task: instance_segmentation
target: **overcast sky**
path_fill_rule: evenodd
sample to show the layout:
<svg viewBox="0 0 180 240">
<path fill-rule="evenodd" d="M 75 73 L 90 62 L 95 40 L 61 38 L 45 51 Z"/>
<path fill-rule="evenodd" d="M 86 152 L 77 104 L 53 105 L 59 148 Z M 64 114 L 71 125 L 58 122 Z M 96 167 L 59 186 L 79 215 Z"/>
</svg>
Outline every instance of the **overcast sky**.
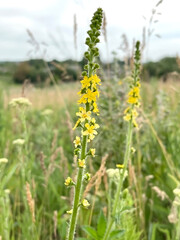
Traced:
<svg viewBox="0 0 180 240">
<path fill-rule="evenodd" d="M 145 25 L 147 29 L 149 21 L 152 14 L 152 10 L 158 2 L 154 0 L 33 0 L 29 1 L 23 0 L 0 0 L 0 61 L 8 60 L 21 61 L 31 57 L 35 58 L 44 57 L 49 60 L 54 59 L 63 60 L 68 58 L 81 59 L 86 47 L 84 43 L 86 36 L 86 32 L 92 16 L 97 7 L 102 7 L 105 12 L 107 20 L 107 32 L 109 57 L 112 58 L 112 51 L 116 51 L 119 57 L 123 59 L 123 53 L 119 48 L 122 41 L 121 34 L 126 34 L 130 47 L 132 46 L 133 39 L 142 41 L 142 30 Z M 179 13 L 180 5 L 180 0 L 164 0 L 156 9 L 156 13 L 151 27 L 154 31 L 144 54 L 144 60 L 157 60 L 165 56 L 174 56 L 180 53 L 180 17 Z M 99 46 L 102 59 L 107 61 L 108 57 L 106 48 L 106 44 L 102 36 Z M 40 44 L 40 48 L 35 52 L 35 47 L 27 41 L 30 39 L 27 33 L 27 28 L 32 32 L 36 40 Z M 77 22 L 77 52 L 74 50 L 73 25 L 74 14 L 76 14 Z M 157 33 L 161 38 L 156 37 Z"/>
</svg>

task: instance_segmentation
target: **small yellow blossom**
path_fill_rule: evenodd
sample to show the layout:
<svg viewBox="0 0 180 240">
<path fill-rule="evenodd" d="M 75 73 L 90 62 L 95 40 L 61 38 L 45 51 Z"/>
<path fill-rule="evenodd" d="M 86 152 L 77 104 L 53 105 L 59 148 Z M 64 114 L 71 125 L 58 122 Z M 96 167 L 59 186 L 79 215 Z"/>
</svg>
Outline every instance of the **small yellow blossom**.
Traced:
<svg viewBox="0 0 180 240">
<path fill-rule="evenodd" d="M 72 142 L 75 144 L 75 148 L 77 148 L 77 146 L 81 145 L 81 141 L 80 137 L 76 136 L 76 139 Z"/>
<path fill-rule="evenodd" d="M 80 123 L 80 119 L 78 119 L 74 127 L 73 128 L 74 131 L 78 126 Z"/>
<path fill-rule="evenodd" d="M 99 93 L 98 91 L 93 92 L 89 89 L 88 88 L 87 92 L 83 97 L 88 100 L 86 101 L 90 103 L 93 102 L 91 101 L 96 102 L 96 96 L 100 94 Z"/>
<path fill-rule="evenodd" d="M 124 168 L 124 164 L 116 164 L 116 167 L 121 169 Z"/>
<path fill-rule="evenodd" d="M 91 205 L 90 204 L 86 199 L 83 199 L 82 202 L 82 206 L 86 208 L 87 208 Z"/>
<path fill-rule="evenodd" d="M 68 179 L 66 179 L 64 184 L 67 186 L 70 186 L 71 185 L 73 181 L 72 182 L 72 178 L 68 177 L 66 178 Z"/>
<path fill-rule="evenodd" d="M 81 82 L 82 86 L 82 90 L 84 88 L 88 88 L 90 86 L 91 78 L 89 78 L 86 76 L 85 75 L 82 81 Z"/>
<path fill-rule="evenodd" d="M 86 119 L 89 120 L 91 119 L 91 111 L 86 112 L 86 110 L 84 108 L 80 107 L 79 110 L 78 114 L 77 112 L 76 115 L 80 117 L 80 121 L 82 122 L 86 120 Z"/>
<path fill-rule="evenodd" d="M 91 174 L 87 172 L 84 177 L 84 180 L 88 182 L 88 180 L 89 182 L 91 178 Z"/>
<path fill-rule="evenodd" d="M 96 152 L 95 148 L 91 148 L 90 150 L 90 154 L 94 157 L 95 157 L 95 150 Z"/>
<path fill-rule="evenodd" d="M 99 113 L 99 110 L 95 101 L 93 104 L 93 112 L 97 114 Z"/>
<path fill-rule="evenodd" d="M 127 101 L 127 102 L 131 104 L 135 104 L 138 103 L 138 98 L 130 96 Z"/>
<path fill-rule="evenodd" d="M 86 164 L 85 166 L 85 159 L 81 159 L 83 160 L 79 159 L 78 162 L 78 166 L 81 168 L 85 168 Z"/>
<path fill-rule="evenodd" d="M 130 114 L 126 114 L 124 117 L 125 122 L 126 121 L 130 121 L 132 119 L 132 115 Z"/>
<path fill-rule="evenodd" d="M 69 210 L 65 212 L 71 215 L 73 211 L 73 209 Z"/>
<path fill-rule="evenodd" d="M 101 81 L 99 77 L 95 74 L 96 75 L 92 75 L 90 78 L 90 79 L 92 83 L 92 86 L 95 90 L 97 88 L 96 85 L 98 85 L 96 84 L 101 85 L 100 83 Z"/>
<path fill-rule="evenodd" d="M 83 135 L 86 135 L 90 138 L 88 139 L 92 139 L 90 140 L 94 139 L 95 136 L 93 135 L 97 135 L 97 131 L 93 129 L 95 129 L 95 125 L 91 125 L 88 123 L 86 123 L 85 126 L 87 130 L 86 129 L 83 133 Z"/>
<path fill-rule="evenodd" d="M 131 147 L 131 152 L 133 155 L 136 151 L 137 150 L 133 147 Z"/>
</svg>

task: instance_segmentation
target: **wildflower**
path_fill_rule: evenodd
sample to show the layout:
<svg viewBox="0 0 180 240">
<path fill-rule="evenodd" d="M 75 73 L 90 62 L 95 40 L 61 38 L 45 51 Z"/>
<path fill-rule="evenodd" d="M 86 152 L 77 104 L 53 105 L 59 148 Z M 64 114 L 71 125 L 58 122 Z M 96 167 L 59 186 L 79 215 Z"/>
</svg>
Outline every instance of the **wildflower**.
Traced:
<svg viewBox="0 0 180 240">
<path fill-rule="evenodd" d="M 73 130 L 74 130 L 78 127 L 80 123 L 80 119 L 78 119 L 74 127 L 73 126 Z"/>
<path fill-rule="evenodd" d="M 7 163 L 8 161 L 8 159 L 6 158 L 0 158 L 0 164 L 3 163 Z"/>
<path fill-rule="evenodd" d="M 44 109 L 46 110 L 42 111 L 41 115 L 46 116 L 52 115 L 53 114 L 53 110 L 51 109 Z"/>
<path fill-rule="evenodd" d="M 97 135 L 97 131 L 93 129 L 95 129 L 95 126 L 93 125 L 89 125 L 89 123 L 86 123 L 85 126 L 87 130 L 86 129 L 83 133 L 83 135 L 87 135 L 91 141 L 92 140 L 93 140 L 95 136 L 93 135 Z"/>
<path fill-rule="evenodd" d="M 82 89 L 87 88 L 90 86 L 91 78 L 89 78 L 86 76 L 85 75 L 82 81 L 81 80 L 82 88 Z"/>
<path fill-rule="evenodd" d="M 73 209 L 69 210 L 65 212 L 71 215 L 73 211 Z"/>
<path fill-rule="evenodd" d="M 13 141 L 13 145 L 21 146 L 24 145 L 25 141 L 24 139 L 17 139 Z"/>
<path fill-rule="evenodd" d="M 15 98 L 10 101 L 9 106 L 14 107 L 28 107 L 32 105 L 32 104 L 28 99 L 23 97 L 18 97 L 20 98 Z"/>
<path fill-rule="evenodd" d="M 137 150 L 133 147 L 131 147 L 131 152 L 133 155 L 136 151 Z"/>
<path fill-rule="evenodd" d="M 99 55 L 99 51 L 95 44 L 99 42 L 98 36 L 100 35 L 99 29 L 100 31 L 102 20 L 102 9 L 99 8 L 95 13 L 92 20 L 90 25 L 91 29 L 87 32 L 89 36 L 86 40 L 86 44 L 88 45 L 88 49 L 84 55 L 88 61 L 84 68 L 85 71 L 82 72 L 83 80 L 81 80 L 81 90 L 77 93 L 80 97 L 77 104 L 80 104 L 79 111 L 75 114 L 79 117 L 73 129 L 80 127 L 81 129 L 81 141 L 79 136 L 74 140 L 75 148 L 75 153 L 78 157 L 78 172 L 76 185 L 75 192 L 75 198 L 79 200 L 77 202 L 74 198 L 73 213 L 70 221 L 68 235 L 67 239 L 74 239 L 75 232 L 78 212 L 77 210 L 80 205 L 86 208 L 90 205 L 88 201 L 84 198 L 80 203 L 79 199 L 81 199 L 82 193 L 81 191 L 82 187 L 83 181 L 88 182 L 91 177 L 89 173 L 83 174 L 86 166 L 86 157 L 89 155 L 90 151 L 93 157 L 95 154 L 95 149 L 87 150 L 87 143 L 94 138 L 97 133 L 96 129 L 99 127 L 92 115 L 99 113 L 98 107 L 96 101 L 99 96 L 99 92 L 98 87 L 100 84 L 100 79 L 96 74 L 96 70 L 100 66 L 94 62 L 95 58 Z"/>
<path fill-rule="evenodd" d="M 10 190 L 9 189 L 5 189 L 4 191 L 8 196 L 10 194 Z"/>
<path fill-rule="evenodd" d="M 124 168 L 124 164 L 116 164 L 116 167 L 121 169 Z"/>
<path fill-rule="evenodd" d="M 83 160 L 79 159 L 78 162 L 78 166 L 81 168 L 85 168 L 85 159 L 81 159 Z"/>
<path fill-rule="evenodd" d="M 95 157 L 95 150 L 96 152 L 95 148 L 91 148 L 90 151 L 91 156 L 94 157 Z"/>
<path fill-rule="evenodd" d="M 84 208 L 88 208 L 90 205 L 90 203 L 85 199 L 82 200 L 82 205 Z"/>
<path fill-rule="evenodd" d="M 91 174 L 87 172 L 84 176 L 84 180 L 87 182 L 90 181 L 91 177 Z"/>
<path fill-rule="evenodd" d="M 78 148 L 76 147 L 81 145 L 81 142 L 80 137 L 76 136 L 76 139 L 72 142 L 75 144 L 75 148 Z"/>
<path fill-rule="evenodd" d="M 72 178 L 68 177 L 67 177 L 64 184 L 67 186 L 69 186 L 73 185 L 73 181 Z"/>
<path fill-rule="evenodd" d="M 79 110 L 78 114 L 77 112 L 76 115 L 80 117 L 80 122 L 84 122 L 86 119 L 89 120 L 91 119 L 91 111 L 86 112 L 86 110 L 84 108 L 80 107 Z"/>
</svg>

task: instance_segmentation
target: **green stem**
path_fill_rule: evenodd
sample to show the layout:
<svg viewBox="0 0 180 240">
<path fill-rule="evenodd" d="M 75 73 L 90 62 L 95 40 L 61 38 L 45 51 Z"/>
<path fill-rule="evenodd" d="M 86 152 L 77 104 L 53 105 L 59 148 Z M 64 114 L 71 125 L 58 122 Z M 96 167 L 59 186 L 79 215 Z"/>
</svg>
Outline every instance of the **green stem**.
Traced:
<svg viewBox="0 0 180 240">
<path fill-rule="evenodd" d="M 84 168 L 80 168 L 79 166 L 77 180 L 75 191 L 74 201 L 73 206 L 73 211 L 70 223 L 69 231 L 68 235 L 67 240 L 73 240 L 74 238 L 75 231 L 78 214 L 78 211 L 80 199 L 81 197 L 82 187 Z M 82 146 L 81 155 L 81 160 L 84 159 L 85 159 L 86 153 L 87 141 L 87 137 L 85 136 L 83 136 Z"/>
<path fill-rule="evenodd" d="M 129 122 L 127 135 L 126 142 L 126 147 L 124 159 L 124 166 L 123 171 L 121 175 L 120 180 L 118 184 L 117 191 L 115 197 L 115 199 L 113 207 L 112 215 L 110 219 L 108 227 L 104 237 L 103 240 L 107 240 L 109 236 L 114 220 L 115 214 L 116 214 L 117 206 L 119 201 L 121 190 L 122 190 L 123 182 L 126 170 L 127 170 L 128 161 L 130 156 L 131 145 L 132 139 L 132 128 L 133 128 L 132 124 L 132 120 L 130 121 Z"/>
</svg>

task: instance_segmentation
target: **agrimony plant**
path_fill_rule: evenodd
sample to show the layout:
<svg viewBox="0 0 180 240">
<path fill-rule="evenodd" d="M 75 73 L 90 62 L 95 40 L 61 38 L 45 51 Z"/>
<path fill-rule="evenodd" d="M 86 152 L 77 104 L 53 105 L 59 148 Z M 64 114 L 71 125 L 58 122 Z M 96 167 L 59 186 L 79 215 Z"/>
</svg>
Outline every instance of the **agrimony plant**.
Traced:
<svg viewBox="0 0 180 240">
<path fill-rule="evenodd" d="M 108 222 L 108 227 L 103 239 L 105 240 L 109 239 L 116 215 L 117 213 L 118 203 L 121 196 L 122 189 L 124 178 L 125 180 L 125 174 L 127 169 L 128 163 L 130 157 L 132 140 L 133 127 L 139 128 L 138 127 L 136 120 L 137 115 L 138 117 L 138 113 L 136 109 L 139 107 L 140 103 L 139 104 L 140 96 L 140 76 L 139 78 L 140 70 L 140 44 L 139 40 L 136 44 L 136 49 L 134 59 L 134 69 L 132 75 L 132 82 L 130 85 L 130 90 L 128 94 L 127 104 L 128 102 L 129 106 L 125 109 L 124 114 L 124 120 L 128 122 L 127 136 L 126 139 L 126 147 L 124 156 L 124 160 L 123 164 L 117 164 L 117 167 L 122 169 L 121 170 L 120 179 L 118 183 L 117 189 L 114 202 L 113 201 L 113 206 L 111 215 Z"/>
<path fill-rule="evenodd" d="M 68 240 L 73 240 L 74 238 L 79 208 L 81 207 L 88 208 L 90 204 L 87 199 L 81 199 L 82 194 L 83 182 L 87 182 L 90 178 L 90 174 L 87 172 L 85 172 L 87 159 L 87 155 L 95 156 L 95 149 L 87 149 L 87 144 L 94 139 L 97 134 L 96 129 L 100 127 L 96 122 L 96 120 L 93 116 L 93 114 L 98 114 L 99 112 L 96 101 L 99 96 L 98 85 L 100 85 L 100 78 L 96 75 L 96 71 L 100 66 L 95 62 L 95 58 L 99 55 L 99 51 L 96 45 L 100 41 L 98 37 L 100 36 L 100 30 L 102 22 L 103 12 L 101 8 L 98 8 L 93 17 L 91 21 L 90 28 L 88 32 L 89 37 L 87 37 L 85 42 L 88 47 L 88 51 L 86 51 L 84 55 L 88 62 L 84 67 L 83 80 L 81 81 L 82 87 L 79 93 L 80 97 L 78 104 L 80 105 L 79 110 L 80 111 L 75 114 L 79 117 L 73 129 L 80 128 L 81 130 L 81 136 L 76 136 L 74 141 L 75 149 L 75 155 L 77 155 L 77 164 L 78 170 L 77 179 L 75 183 L 70 176 L 65 181 L 65 185 L 68 187 L 75 187 L 75 192 L 73 204 L 73 208 L 68 212 L 71 216 L 67 237 Z"/>
</svg>

